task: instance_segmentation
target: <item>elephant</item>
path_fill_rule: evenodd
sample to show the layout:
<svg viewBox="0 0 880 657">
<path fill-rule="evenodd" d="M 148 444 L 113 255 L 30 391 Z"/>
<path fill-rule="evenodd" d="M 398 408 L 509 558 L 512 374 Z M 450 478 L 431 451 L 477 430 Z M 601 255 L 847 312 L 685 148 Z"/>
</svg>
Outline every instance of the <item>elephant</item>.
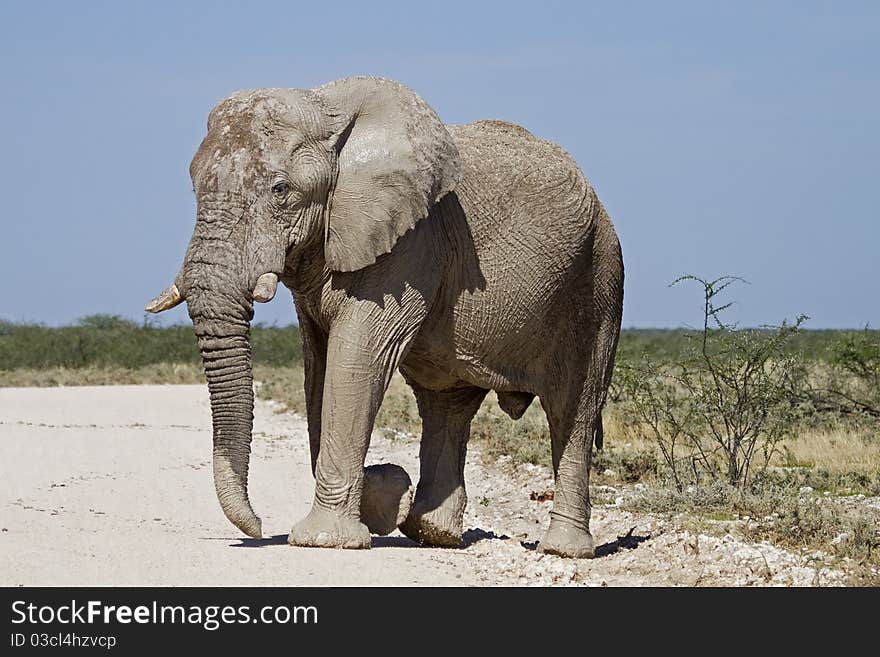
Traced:
<svg viewBox="0 0 880 657">
<path fill-rule="evenodd" d="M 215 105 L 189 170 L 197 203 L 195 228 L 176 279 L 145 308 L 158 313 L 186 300 L 206 374 L 213 425 L 213 473 L 217 497 L 226 517 L 248 537 L 262 537 L 261 521 L 251 506 L 247 491 L 254 399 L 249 333 L 255 303 L 272 300 L 279 281 L 291 291 L 303 342 L 306 410 L 315 495 L 310 512 L 290 529 L 290 545 L 369 549 L 372 535 L 360 517 L 365 460 L 376 415 L 392 375 L 398 370 L 414 392 L 422 423 L 419 482 L 400 531 L 423 545 L 453 546 L 461 544 L 466 495 L 464 468 L 471 421 L 490 389 L 496 392 L 502 410 L 518 420 L 537 396 L 548 418 L 555 488 L 553 507 L 539 550 L 564 557 L 585 558 L 595 555 L 590 528 L 589 475 L 593 443 L 602 441 L 601 416 L 612 372 L 622 316 L 624 270 L 621 248 L 612 222 L 590 183 L 566 150 L 508 121 L 484 120 L 464 125 L 446 125 L 422 98 L 401 83 L 377 77 L 350 77 L 311 89 L 271 88 L 236 92 Z"/>
</svg>

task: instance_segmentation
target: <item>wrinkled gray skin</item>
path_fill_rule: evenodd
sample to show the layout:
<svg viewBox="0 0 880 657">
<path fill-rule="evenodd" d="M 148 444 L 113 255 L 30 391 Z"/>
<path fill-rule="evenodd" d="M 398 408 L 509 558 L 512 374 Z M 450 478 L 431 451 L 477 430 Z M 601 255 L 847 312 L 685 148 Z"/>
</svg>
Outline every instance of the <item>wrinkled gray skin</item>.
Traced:
<svg viewBox="0 0 880 657">
<path fill-rule="evenodd" d="M 364 480 L 361 497 L 360 518 L 372 534 L 388 535 L 404 522 L 411 511 L 412 493 L 411 480 L 406 470 L 395 464 L 386 463 L 368 466 L 364 470 Z"/>
<path fill-rule="evenodd" d="M 623 269 L 620 247 L 610 219 L 578 166 L 561 148 L 505 121 L 482 121 L 462 126 L 445 126 L 420 98 L 399 83 L 377 78 L 347 78 L 311 90 L 267 89 L 236 93 L 219 103 L 210 114 L 207 133 L 192 162 L 191 173 L 198 206 L 195 230 L 175 284 L 149 307 L 156 312 L 186 300 L 204 362 L 213 413 L 215 486 L 220 503 L 229 520 L 249 536 L 261 537 L 261 524 L 248 499 L 247 488 L 253 405 L 249 328 L 254 300 L 266 300 L 274 294 L 274 274 L 292 291 L 304 342 L 305 388 L 315 491 L 311 512 L 291 528 L 291 545 L 369 548 L 370 533 L 360 516 L 365 460 L 375 416 L 396 367 L 414 390 L 423 422 L 420 477 L 412 507 L 400 529 L 425 545 L 458 545 L 466 499 L 463 470 L 471 420 L 489 389 L 497 391 L 502 409 L 518 419 L 537 395 L 549 418 L 556 489 L 550 525 L 539 547 L 546 552 L 573 557 L 593 556 L 588 483 L 592 441 L 601 438 L 601 412 L 612 370 L 622 313 Z"/>
</svg>

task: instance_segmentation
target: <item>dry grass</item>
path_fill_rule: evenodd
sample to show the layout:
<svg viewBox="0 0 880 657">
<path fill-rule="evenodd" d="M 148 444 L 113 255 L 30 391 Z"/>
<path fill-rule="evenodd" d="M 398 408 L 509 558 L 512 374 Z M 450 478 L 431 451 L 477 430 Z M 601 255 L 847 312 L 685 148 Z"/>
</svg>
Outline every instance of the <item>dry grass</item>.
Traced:
<svg viewBox="0 0 880 657">
<path fill-rule="evenodd" d="M 769 463 L 770 472 L 798 470 L 820 473 L 829 485 L 826 489 L 834 493 L 847 494 L 858 492 L 871 493 L 870 486 L 859 491 L 851 490 L 851 479 L 871 480 L 880 491 L 880 423 L 867 420 L 860 422 L 843 422 L 830 420 L 823 423 L 805 423 L 797 427 L 795 434 L 778 442 Z M 612 403 L 604 414 L 606 443 L 605 452 L 599 455 L 600 470 L 607 468 L 616 469 L 616 465 L 639 456 L 643 459 L 656 459 L 656 468 L 643 468 L 659 476 L 652 483 L 663 483 L 663 457 L 648 427 L 623 421 Z M 683 440 L 678 449 L 677 457 L 687 458 L 692 452 Z M 833 479 L 840 479 L 840 486 L 833 485 Z"/>
<path fill-rule="evenodd" d="M 25 368 L 4 371 L 0 369 L 0 387 L 43 387 L 140 384 L 193 384 L 205 382 L 201 364 L 177 363 L 158 363 L 135 368 L 116 366 L 91 366 L 79 368 L 52 367 L 44 369 L 31 369 Z"/>
<path fill-rule="evenodd" d="M 796 437 L 783 441 L 778 457 L 772 462 L 776 465 L 787 467 L 824 468 L 834 473 L 875 473 L 880 467 L 880 432 L 877 427 L 872 430 L 866 427 L 855 428 L 830 430 L 812 429 L 803 431 Z"/>
</svg>

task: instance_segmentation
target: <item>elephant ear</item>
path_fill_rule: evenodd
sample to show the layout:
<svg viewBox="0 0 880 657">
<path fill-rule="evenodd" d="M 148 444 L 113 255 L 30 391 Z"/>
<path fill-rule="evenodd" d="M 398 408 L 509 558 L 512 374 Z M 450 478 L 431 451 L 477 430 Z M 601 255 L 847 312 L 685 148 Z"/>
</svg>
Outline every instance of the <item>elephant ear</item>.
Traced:
<svg viewBox="0 0 880 657">
<path fill-rule="evenodd" d="M 401 84 L 380 78 L 358 77 L 339 80 L 313 89 L 333 111 L 341 127 L 334 136 L 338 157 L 338 175 L 325 218 L 325 256 L 328 267 L 334 271 L 354 271 L 373 264 L 380 255 L 390 252 L 399 237 L 428 215 L 430 208 L 457 185 L 460 178 L 459 154 L 454 141 L 434 111 L 414 92 Z"/>
</svg>

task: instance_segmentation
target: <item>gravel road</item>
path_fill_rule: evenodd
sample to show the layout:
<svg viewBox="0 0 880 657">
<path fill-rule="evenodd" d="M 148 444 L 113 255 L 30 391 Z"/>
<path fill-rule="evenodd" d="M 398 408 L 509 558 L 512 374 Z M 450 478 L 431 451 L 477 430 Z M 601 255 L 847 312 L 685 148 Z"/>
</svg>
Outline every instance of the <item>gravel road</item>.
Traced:
<svg viewBox="0 0 880 657">
<path fill-rule="evenodd" d="M 373 550 L 355 551 L 297 548 L 285 544 L 290 525 L 309 511 L 313 490 L 305 420 L 264 401 L 257 401 L 250 488 L 254 508 L 263 520 L 265 540 L 246 539 L 224 518 L 215 499 L 211 474 L 210 414 L 206 386 L 170 385 L 0 389 L 0 585 L 356 585 L 426 586 L 547 585 L 841 585 L 844 574 L 768 544 L 748 544 L 732 536 L 711 536 L 677 529 L 662 519 L 628 513 L 614 504 L 594 507 L 592 528 L 600 556 L 592 560 L 566 560 L 536 552 L 534 548 L 548 522 L 549 503 L 539 494 L 552 488 L 552 477 L 543 467 L 513 464 L 506 458 L 490 464 L 473 448 L 466 469 L 469 497 L 463 549 L 422 548 L 400 534 L 373 538 Z M 367 463 L 394 462 L 406 468 L 415 481 L 418 473 L 418 441 L 406 436 L 390 438 L 375 434 Z M 626 491 L 600 490 L 609 500 Z"/>
</svg>

